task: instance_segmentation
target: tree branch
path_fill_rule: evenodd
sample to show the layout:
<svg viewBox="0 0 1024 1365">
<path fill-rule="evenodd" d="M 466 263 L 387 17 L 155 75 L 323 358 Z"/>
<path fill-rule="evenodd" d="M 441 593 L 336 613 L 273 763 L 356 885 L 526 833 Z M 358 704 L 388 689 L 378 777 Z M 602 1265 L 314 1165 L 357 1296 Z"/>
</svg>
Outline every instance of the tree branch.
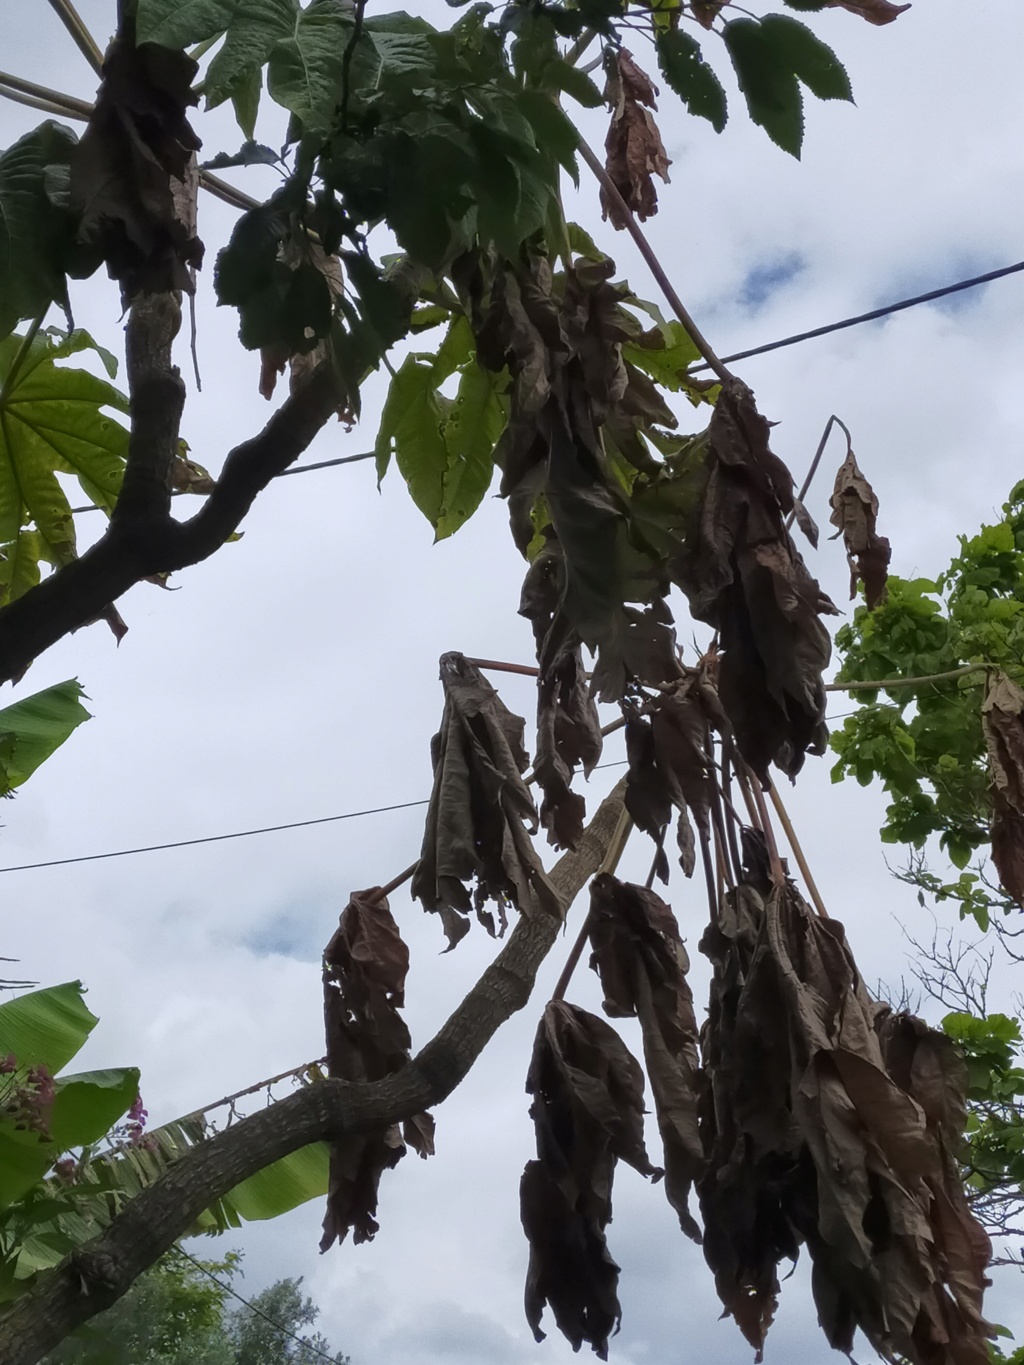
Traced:
<svg viewBox="0 0 1024 1365">
<path fill-rule="evenodd" d="M 0 1317 L 0 1365 L 34 1365 L 73 1330 L 115 1302 L 192 1225 L 203 1210 L 249 1176 L 294 1151 L 312 1143 L 388 1126 L 439 1104 L 461 1083 L 498 1028 L 528 1002 L 540 965 L 560 934 L 561 924 L 550 915 L 519 919 L 507 943 L 436 1035 L 403 1070 L 377 1083 L 317 1082 L 239 1122 L 184 1154 L 160 1179 L 129 1202 L 108 1228 L 43 1277 Z M 600 805 L 577 850 L 564 855 L 549 875 L 567 909 L 602 862 L 623 808 L 624 779 Z"/>
<path fill-rule="evenodd" d="M 220 548 L 244 518 L 258 494 L 300 456 L 337 409 L 339 397 L 330 365 L 321 367 L 303 388 L 284 402 L 260 434 L 236 447 L 227 457 L 222 474 L 202 509 L 188 521 L 113 520 L 105 535 L 81 557 L 56 572 L 0 611 L 0 683 L 20 677 L 38 655 L 69 633 L 98 618 L 110 604 L 137 583 L 155 575 L 176 571 L 202 561 Z"/>
</svg>

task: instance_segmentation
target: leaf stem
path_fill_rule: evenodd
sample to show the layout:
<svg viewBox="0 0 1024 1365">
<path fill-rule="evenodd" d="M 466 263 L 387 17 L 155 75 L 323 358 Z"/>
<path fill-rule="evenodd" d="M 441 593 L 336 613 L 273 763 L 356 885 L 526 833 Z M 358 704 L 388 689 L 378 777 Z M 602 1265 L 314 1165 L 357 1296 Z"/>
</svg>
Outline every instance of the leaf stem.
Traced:
<svg viewBox="0 0 1024 1365">
<path fill-rule="evenodd" d="M 784 806 L 776 785 L 773 784 L 768 790 L 773 805 L 781 823 L 809 894 L 819 916 L 824 919 L 830 918 L 813 877 L 792 823 Z"/>
<path fill-rule="evenodd" d="M 32 321 L 25 335 L 22 339 L 8 371 L 0 387 L 0 411 L 4 408 L 37 334 L 49 308 L 48 304 L 41 314 Z"/>
<path fill-rule="evenodd" d="M 56 13 L 83 55 L 96 74 L 102 74 L 103 55 L 84 22 L 77 12 L 71 0 L 49 0 L 51 7 Z"/>
<path fill-rule="evenodd" d="M 58 111 L 86 122 L 92 114 L 93 106 L 87 102 L 26 80 L 0 70 L 0 94 L 13 99 L 19 94 L 29 96 L 52 105 Z"/>
<path fill-rule="evenodd" d="M 993 666 L 987 662 L 978 662 L 964 665 L 954 669 L 928 675 L 888 678 L 876 680 L 861 680 L 846 682 L 832 682 L 824 685 L 824 691 L 847 692 L 857 690 L 889 690 L 902 687 L 920 686 L 936 682 L 956 679 L 974 672 L 989 670 Z"/>
<path fill-rule="evenodd" d="M 821 461 L 833 424 L 841 427 L 847 438 L 848 454 L 852 453 L 852 439 L 848 428 L 834 413 L 828 419 L 806 476 L 796 496 L 796 501 L 802 503 L 806 496 Z M 787 531 L 792 525 L 797 512 L 795 506 L 789 514 L 785 524 Z"/>
<path fill-rule="evenodd" d="M 658 258 L 629 207 L 599 159 L 581 136 L 578 148 L 580 154 L 608 196 L 622 215 L 625 225 L 668 302 L 708 365 L 724 384 L 735 378 L 715 353 L 678 296 Z"/>
<path fill-rule="evenodd" d="M 552 1001 L 562 1000 L 581 957 L 589 935 L 591 915 L 589 908 L 551 996 Z M 623 805 L 603 860 L 597 874 L 614 873 L 633 826 L 631 818 Z"/>
</svg>

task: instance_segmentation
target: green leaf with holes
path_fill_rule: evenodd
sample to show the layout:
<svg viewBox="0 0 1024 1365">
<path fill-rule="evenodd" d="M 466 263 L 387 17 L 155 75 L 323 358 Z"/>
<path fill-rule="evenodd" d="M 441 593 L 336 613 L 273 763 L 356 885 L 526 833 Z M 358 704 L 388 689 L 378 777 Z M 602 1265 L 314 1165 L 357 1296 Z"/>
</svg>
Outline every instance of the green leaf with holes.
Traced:
<svg viewBox="0 0 1024 1365">
<path fill-rule="evenodd" d="M 707 119 L 718 133 L 724 129 L 727 119 L 727 101 L 725 92 L 713 69 L 704 61 L 699 43 L 684 29 L 662 29 L 655 38 L 659 68 L 667 84 L 683 101 L 691 114 Z"/>
<path fill-rule="evenodd" d="M 14 335 L 0 342 L 0 605 L 20 596 L 39 581 L 41 561 L 60 566 L 76 557 L 75 533 L 69 502 L 57 474 L 75 475 L 88 499 L 110 512 L 121 487 L 129 433 L 109 410 L 126 414 L 129 400 L 110 383 L 83 369 L 57 364 L 85 350 L 97 355 L 112 378 L 117 363 L 83 331 L 69 333 L 39 332 L 29 344 Z"/>
</svg>

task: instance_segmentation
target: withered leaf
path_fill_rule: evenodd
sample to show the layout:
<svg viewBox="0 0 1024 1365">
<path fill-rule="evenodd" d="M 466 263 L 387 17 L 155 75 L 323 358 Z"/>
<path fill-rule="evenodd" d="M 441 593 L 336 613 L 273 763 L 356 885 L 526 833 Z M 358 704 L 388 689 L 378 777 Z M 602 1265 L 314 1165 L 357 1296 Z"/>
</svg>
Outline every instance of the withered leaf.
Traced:
<svg viewBox="0 0 1024 1365">
<path fill-rule="evenodd" d="M 537 738 L 533 772 L 543 794 L 539 818 L 554 848 L 576 848 L 583 835 L 585 799 L 570 788 L 576 768 L 581 765 L 587 778 L 599 760 L 603 743 L 599 716 L 588 686 L 579 638 L 559 611 L 561 591 L 561 558 L 548 547 L 540 552 L 526 574 L 519 611 L 532 622 L 542 667 L 538 677 Z"/>
<path fill-rule="evenodd" d="M 691 0 L 691 10 L 695 19 L 706 29 L 712 29 L 715 19 L 729 0 Z"/>
<path fill-rule="evenodd" d="M 828 6 L 841 7 L 876 25 L 882 25 L 892 22 L 902 13 L 911 7 L 911 3 L 895 4 L 888 0 L 827 0 Z"/>
<path fill-rule="evenodd" d="M 678 1215 L 682 1231 L 699 1242 L 700 1231 L 689 1210 L 689 1194 L 705 1163 L 698 1127 L 698 1033 L 688 979 L 689 961 L 672 909 L 651 890 L 621 881 L 606 873 L 593 879 L 588 924 L 592 949 L 591 966 L 598 972 L 605 995 L 604 1008 L 611 1017 L 639 1016 L 644 1040 L 644 1054 L 664 1149 L 666 1197 Z"/>
<path fill-rule="evenodd" d="M 636 64 L 627 50 L 622 49 L 606 62 L 605 100 L 611 105 L 612 117 L 606 140 L 606 171 L 626 204 L 641 221 L 657 213 L 657 194 L 652 177 L 657 174 L 667 183 L 670 163 L 661 136 L 650 110 L 656 108 L 657 88 Z M 619 205 L 601 188 L 602 214 L 619 230 L 627 225 Z"/>
<path fill-rule="evenodd" d="M 484 907 L 488 899 L 496 901 L 502 933 L 506 925 L 505 907 L 509 902 L 524 914 L 545 913 L 561 918 L 564 910 L 558 894 L 546 875 L 529 833 L 536 831 L 538 819 L 533 799 L 522 777 L 529 759 L 523 745 L 524 721 L 510 712 L 477 668 L 459 653 L 449 653 L 441 657 L 440 674 L 446 698 L 440 733 L 434 740 L 434 782 L 427 814 L 421 857 L 412 880 L 412 893 L 427 909 L 440 915 L 451 949 L 469 929 L 468 915 L 475 908 L 479 919 L 494 933 L 492 919 Z M 476 880 L 472 895 L 467 883 Z"/>
<path fill-rule="evenodd" d="M 991 836 L 992 857 L 1004 890 L 1024 907 L 1024 691 L 999 669 L 989 673 L 988 686 L 982 708 L 982 721 L 988 753 L 989 791 L 992 804 Z"/>
<path fill-rule="evenodd" d="M 411 1041 L 408 1028 L 400 1013 L 410 955 L 379 887 L 353 894 L 323 955 L 324 1004 L 328 1071 L 331 1076 L 354 1081 L 377 1081 L 401 1069 L 408 1060 Z M 376 1218 L 379 1180 L 383 1171 L 394 1167 L 410 1145 L 423 1157 L 433 1154 L 434 1120 L 429 1114 L 420 1114 L 405 1122 L 404 1131 L 395 1124 L 379 1132 L 353 1136 L 331 1143 L 329 1187 L 320 1251 L 344 1240 L 351 1229 L 356 1244 L 373 1239 L 379 1228 Z"/>
<path fill-rule="evenodd" d="M 586 1340 L 601 1359 L 607 1359 L 608 1338 L 618 1327 L 617 1267 L 608 1254 L 604 1231 L 611 1218 L 611 1192 L 616 1161 L 621 1158 L 647 1177 L 661 1175 L 650 1163 L 643 1142 L 643 1072 L 615 1031 L 600 1018 L 562 1001 L 551 1001 L 546 1007 L 537 1031 L 526 1087 L 534 1098 L 530 1111 L 535 1125 L 538 1159 L 527 1163 L 521 1185 L 521 1217 L 530 1246 L 525 1302 L 527 1318 L 537 1340 L 544 1338 L 540 1325 L 545 1304 L 551 1306 L 557 1325 L 576 1350 Z"/>
<path fill-rule="evenodd" d="M 864 582 L 866 602 L 869 610 L 884 602 L 887 596 L 886 582 L 891 549 L 888 539 L 877 534 L 876 527 L 878 500 L 873 489 L 860 470 L 851 447 L 843 464 L 838 471 L 830 504 L 832 508 L 831 521 L 843 538 L 851 571 L 850 598 L 855 598 L 858 579 Z"/>
<path fill-rule="evenodd" d="M 742 755 L 761 779 L 773 762 L 792 777 L 800 770 L 807 752 L 823 754 L 827 742 L 823 673 L 831 653 L 830 637 L 820 618 L 836 609 L 807 569 L 782 520 L 794 508 L 793 481 L 785 465 L 768 447 L 769 424 L 757 411 L 751 391 L 737 380 L 722 386 L 709 429 L 705 483 L 694 521 L 669 569 L 687 595 L 693 615 L 719 630 L 721 654 L 718 690 Z"/>
<path fill-rule="evenodd" d="M 303 346 L 299 351 L 281 342 L 261 348 L 260 396 L 268 400 L 272 398 L 279 375 L 289 368 L 289 390 L 294 395 L 330 355 L 330 341 L 328 336 L 315 337 L 311 328 Z M 304 229 L 285 236 L 278 248 L 278 258 L 293 274 L 302 267 L 309 268 L 327 285 L 326 299 L 331 312 L 344 293 L 344 280 L 341 262 L 337 256 L 327 254 L 319 243 L 312 239 Z M 351 414 L 347 403 L 338 411 L 342 420 L 349 420 Z"/>
<path fill-rule="evenodd" d="M 693 874 L 695 855 L 693 832 L 688 816 L 692 814 L 702 835 L 708 834 L 712 784 L 706 749 L 707 728 L 710 718 L 704 703 L 706 690 L 696 672 L 689 672 L 673 688 L 666 688 L 644 708 L 650 717 L 635 714 L 627 718 L 626 735 L 629 770 L 625 805 L 636 824 L 660 845 L 673 808 L 679 811 L 678 839 L 681 865 L 687 877 Z M 662 852 L 655 869 L 664 882 L 668 879 L 667 861 Z"/>
<path fill-rule="evenodd" d="M 70 205 L 79 216 L 78 241 L 100 248 L 112 278 L 119 280 L 126 303 L 142 292 L 192 291 L 191 269 L 202 263 L 203 247 L 195 233 L 194 209 L 197 184 L 196 152 L 202 144 L 187 122 L 186 109 L 199 102 L 191 87 L 199 67 L 186 54 L 150 43 L 135 47 L 118 37 L 107 52 L 95 108 L 70 163 Z"/>
<path fill-rule="evenodd" d="M 920 1365 L 983 1365 L 990 1330 L 979 1314 L 986 1252 L 983 1235 L 952 1188 L 957 1180 L 951 1154 L 963 1116 L 963 1077 L 945 1043 L 919 1022 L 891 1014 L 868 995 L 837 921 L 817 919 L 789 883 L 769 887 L 741 884 L 704 942 L 716 965 L 705 1052 L 712 1102 L 705 1112 L 711 1144 L 709 1173 L 700 1188 L 705 1224 L 705 1249 L 725 1304 L 760 1350 L 775 1304 L 771 1240 L 788 1256 L 805 1240 L 814 1261 L 813 1289 L 820 1321 L 832 1346 L 849 1353 L 856 1328 L 888 1359 L 896 1354 Z M 743 1288 L 762 1310 L 744 1325 Z"/>
</svg>

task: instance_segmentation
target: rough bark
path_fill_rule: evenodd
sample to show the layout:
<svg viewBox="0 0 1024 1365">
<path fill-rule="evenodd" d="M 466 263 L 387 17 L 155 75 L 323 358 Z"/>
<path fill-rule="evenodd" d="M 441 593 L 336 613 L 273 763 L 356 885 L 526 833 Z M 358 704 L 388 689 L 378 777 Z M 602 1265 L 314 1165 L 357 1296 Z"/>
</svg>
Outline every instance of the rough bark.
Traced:
<svg viewBox="0 0 1024 1365">
<path fill-rule="evenodd" d="M 78 1249 L 0 1316 L 0 1365 L 33 1365 L 75 1329 L 115 1302 L 192 1224 L 203 1209 L 252 1174 L 305 1145 L 392 1124 L 439 1104 L 461 1083 L 497 1029 L 528 1002 L 539 967 L 558 937 L 562 926 L 553 916 L 520 917 L 507 943 L 431 1041 L 401 1071 L 376 1084 L 321 1081 L 241 1121 L 181 1157 L 159 1180 L 130 1202 L 103 1233 Z M 566 908 L 600 867 L 622 810 L 623 780 L 601 804 L 577 848 L 562 857 L 549 875 Z"/>
</svg>

